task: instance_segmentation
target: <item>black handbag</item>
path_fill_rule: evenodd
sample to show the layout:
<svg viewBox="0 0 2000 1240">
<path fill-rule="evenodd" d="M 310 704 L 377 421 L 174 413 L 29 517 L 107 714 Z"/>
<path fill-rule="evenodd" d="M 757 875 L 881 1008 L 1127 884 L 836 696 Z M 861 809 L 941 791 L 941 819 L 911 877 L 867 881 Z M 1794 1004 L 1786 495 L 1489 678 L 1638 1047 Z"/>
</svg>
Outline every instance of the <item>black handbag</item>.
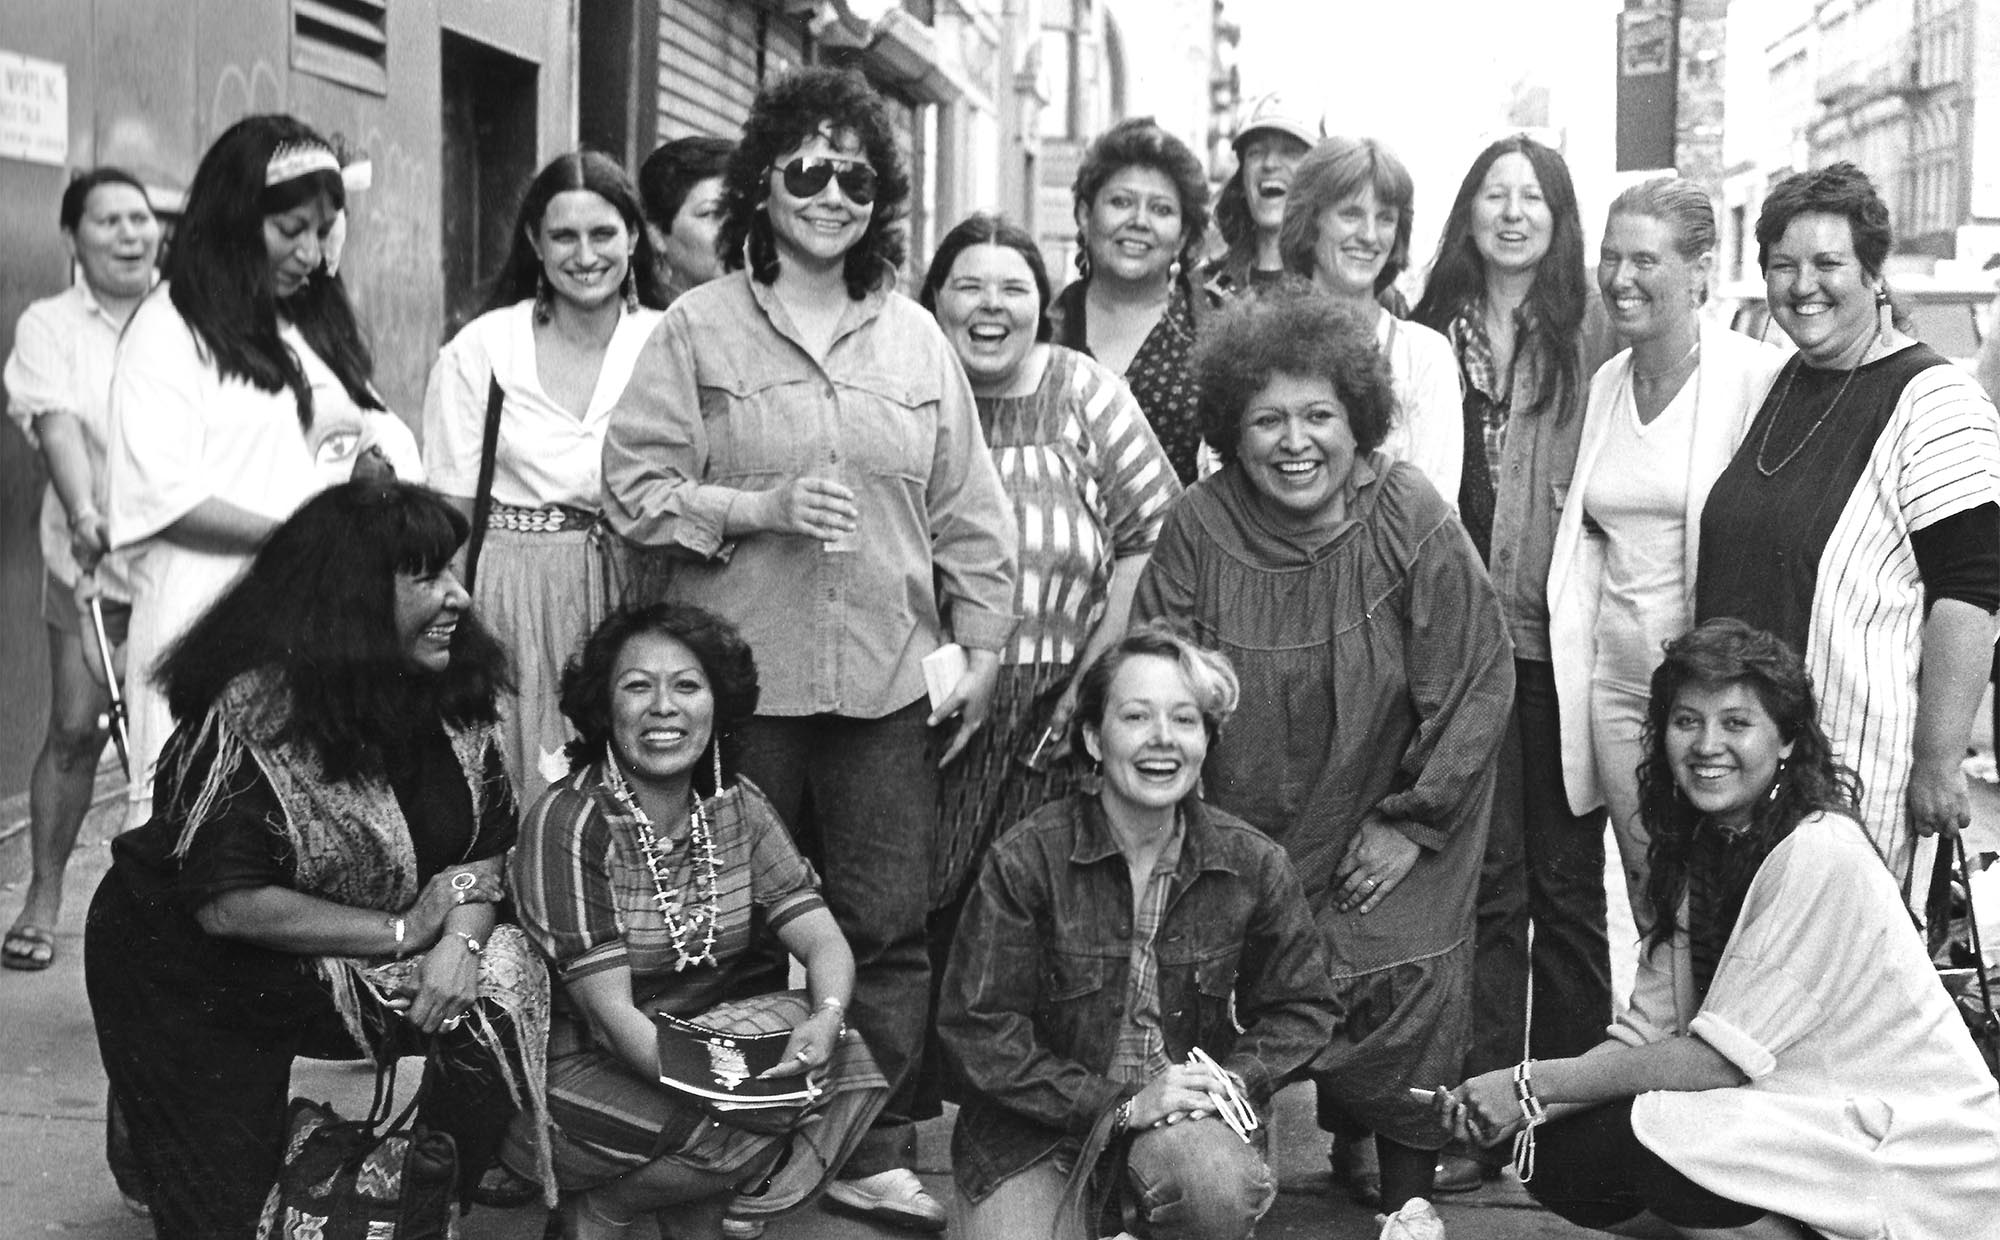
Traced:
<svg viewBox="0 0 2000 1240">
<path fill-rule="evenodd" d="M 387 1120 L 393 1102 L 396 1059 L 391 1054 L 377 1070 L 374 1099 L 364 1121 L 344 1121 L 329 1103 L 294 1098 L 287 1111 L 284 1161 L 265 1205 L 256 1240 L 455 1240 L 457 1234 L 458 1156 L 452 1137 L 411 1122 L 428 1086 L 420 1087 L 411 1102 L 392 1120 Z"/>
</svg>

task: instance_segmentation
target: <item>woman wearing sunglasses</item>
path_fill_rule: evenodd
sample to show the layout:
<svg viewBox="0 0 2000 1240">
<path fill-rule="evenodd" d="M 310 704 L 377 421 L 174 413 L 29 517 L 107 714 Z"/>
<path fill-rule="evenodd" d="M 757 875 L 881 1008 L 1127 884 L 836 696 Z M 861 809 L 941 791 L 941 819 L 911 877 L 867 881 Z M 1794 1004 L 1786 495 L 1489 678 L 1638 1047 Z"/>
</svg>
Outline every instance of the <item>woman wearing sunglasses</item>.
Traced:
<svg viewBox="0 0 2000 1240">
<path fill-rule="evenodd" d="M 910 187 L 884 105 L 857 74 L 815 67 L 784 77 L 760 94 L 726 173 L 727 214 L 717 241 L 729 272 L 677 299 L 644 349 L 608 427 L 604 459 L 607 514 L 627 540 L 677 556 L 666 597 L 702 606 L 734 623 L 764 663 L 760 710 L 742 729 L 741 769 L 797 831 L 809 801 L 812 827 L 799 844 L 824 877 L 824 896 L 855 952 L 858 976 L 849 1013 L 898 1091 L 829 1194 L 833 1204 L 893 1223 L 936 1231 L 945 1217 L 910 1169 L 909 1083 L 927 1025 L 930 969 L 925 941 L 940 760 L 952 762 L 986 720 L 1012 615 L 1016 531 L 963 370 L 932 317 L 893 289 L 904 246 L 897 220 Z M 933 711 L 926 702 L 924 658 L 951 640 L 966 648 L 967 666 Z"/>
</svg>

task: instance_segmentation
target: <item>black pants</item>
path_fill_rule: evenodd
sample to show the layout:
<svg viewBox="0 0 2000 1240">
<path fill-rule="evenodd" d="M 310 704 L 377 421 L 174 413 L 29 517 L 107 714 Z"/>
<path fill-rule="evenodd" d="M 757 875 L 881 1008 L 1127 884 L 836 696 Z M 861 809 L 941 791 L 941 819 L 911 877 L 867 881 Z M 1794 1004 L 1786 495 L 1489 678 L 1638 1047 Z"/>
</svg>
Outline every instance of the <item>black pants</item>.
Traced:
<svg viewBox="0 0 2000 1240">
<path fill-rule="evenodd" d="M 1607 1229 L 1647 1211 L 1677 1227 L 1711 1229 L 1742 1227 L 1765 1217 L 1765 1210 L 1726 1199 L 1694 1183 L 1641 1143 L 1632 1131 L 1630 1098 L 1551 1122 L 1537 1129 L 1535 1169 L 1526 1189 L 1539 1203 L 1566 1220 L 1583 1227 Z"/>
<path fill-rule="evenodd" d="M 1517 1063 L 1529 1052 L 1538 1059 L 1576 1056 L 1603 1041 L 1612 1006 L 1604 881 L 1606 819 L 1601 809 L 1579 817 L 1570 813 L 1562 775 L 1558 707 L 1551 663 L 1517 658 L 1515 706 L 1500 756 L 1491 826 L 1478 897 L 1473 1006 L 1473 1046 L 1465 1064 L 1468 1076 Z M 1523 1018 L 1530 968 L 1527 928 L 1534 925 L 1532 968 L 1534 1005 L 1532 1034 L 1524 1047 Z"/>
<path fill-rule="evenodd" d="M 86 983 L 112 1097 L 127 1126 L 133 1167 L 161 1240 L 249 1240 L 281 1163 L 292 1060 L 298 1057 L 355 1058 L 359 1055 L 324 990 L 311 983 L 287 990 L 285 1001 L 253 1015 L 192 988 L 160 959 L 159 922 L 140 907 L 115 869 L 100 886 L 87 916 L 85 949 Z M 515 1108 L 497 1064 L 473 1038 L 470 1022 L 442 1038 L 426 1077 L 432 1078 L 419 1119 L 457 1142 L 463 1192 L 492 1164 Z M 416 1032 L 378 1010 L 373 1021 L 385 1053 L 422 1053 Z"/>
</svg>

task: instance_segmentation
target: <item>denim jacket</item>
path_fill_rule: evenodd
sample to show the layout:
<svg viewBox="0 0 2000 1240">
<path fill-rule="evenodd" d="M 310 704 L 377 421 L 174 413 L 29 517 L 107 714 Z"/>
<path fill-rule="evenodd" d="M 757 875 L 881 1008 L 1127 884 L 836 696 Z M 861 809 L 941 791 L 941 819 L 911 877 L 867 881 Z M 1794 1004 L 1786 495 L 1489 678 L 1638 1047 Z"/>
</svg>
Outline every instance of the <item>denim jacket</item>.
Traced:
<svg viewBox="0 0 2000 1240">
<path fill-rule="evenodd" d="M 1080 1142 L 1100 1115 L 1139 1089 L 1106 1075 L 1125 1014 L 1133 904 L 1128 868 L 1095 797 L 1079 793 L 1042 807 L 995 844 L 962 917 L 943 984 L 938 1029 L 952 1069 L 966 1089 L 953 1138 L 952 1157 L 959 1189 L 975 1202 L 1067 1141 Z M 1160 1012 L 1169 1059 L 1180 1061 L 1197 1045 L 1239 1076 L 1258 1105 L 1330 1043 L 1341 1016 L 1319 932 L 1284 850 L 1242 821 L 1190 798 L 1182 803 L 1186 834 L 1158 937 Z"/>
</svg>

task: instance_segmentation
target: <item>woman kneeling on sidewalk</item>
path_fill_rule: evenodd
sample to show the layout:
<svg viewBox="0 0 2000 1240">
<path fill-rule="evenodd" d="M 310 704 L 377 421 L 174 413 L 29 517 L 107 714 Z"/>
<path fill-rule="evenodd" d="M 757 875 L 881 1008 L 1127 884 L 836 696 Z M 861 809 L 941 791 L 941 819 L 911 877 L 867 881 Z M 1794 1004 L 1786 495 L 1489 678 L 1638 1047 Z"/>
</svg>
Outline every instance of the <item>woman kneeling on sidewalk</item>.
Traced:
<svg viewBox="0 0 2000 1240">
<path fill-rule="evenodd" d="M 1247 1238 L 1277 1191 L 1255 1115 L 1276 1088 L 1329 1044 L 1336 1014 L 1320 936 L 1284 850 L 1239 820 L 1206 807 L 1193 792 L 1209 744 L 1237 701 L 1238 685 L 1227 660 L 1163 627 L 1148 626 L 1115 644 L 1084 676 L 1076 717 L 1075 751 L 1101 773 L 1099 791 L 1076 793 L 1040 808 L 994 845 L 961 921 L 940 1001 L 940 1036 L 964 1093 L 952 1144 L 961 1240 L 1046 1236 L 1060 1213 L 1077 1235 L 1102 1219 L 1096 1203 L 1123 1201 L 1156 1238 Z"/>
<path fill-rule="evenodd" d="M 1631 1004 L 1603 1043 L 1580 1057 L 1530 1062 L 1475 1077 L 1440 1099 L 1448 1118 L 1488 1144 L 1515 1136 L 1515 1164 L 1533 1197 L 1572 1223 L 1614 1232 L 1660 1219 L 1684 1236 L 1838 1240 L 1989 1235 L 2000 1212 L 2000 1094 L 1924 952 L 1893 877 L 1855 817 L 1856 777 L 1833 759 L 1800 658 L 1778 638 L 1732 619 L 1715 619 L 1670 642 L 1651 683 L 1639 809 L 1650 840 L 1647 887 L 1653 927 L 1643 944 Z"/>
</svg>

